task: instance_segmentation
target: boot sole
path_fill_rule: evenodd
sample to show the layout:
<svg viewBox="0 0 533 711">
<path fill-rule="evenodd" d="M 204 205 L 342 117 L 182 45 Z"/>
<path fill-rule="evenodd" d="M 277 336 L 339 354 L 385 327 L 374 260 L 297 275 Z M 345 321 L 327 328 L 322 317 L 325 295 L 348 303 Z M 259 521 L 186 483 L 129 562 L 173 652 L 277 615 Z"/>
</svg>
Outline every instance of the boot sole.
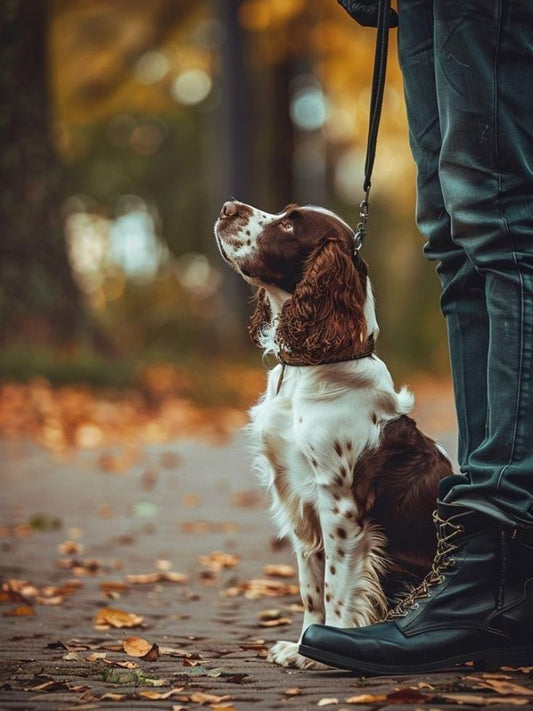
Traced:
<svg viewBox="0 0 533 711">
<path fill-rule="evenodd" d="M 467 656 L 459 656 L 417 665 L 390 666 L 361 662 L 342 656 L 305 645 L 300 645 L 299 650 L 300 654 L 311 659 L 339 668 L 355 672 L 362 672 L 366 675 L 398 675 L 415 674 L 448 669 L 454 666 L 468 662 L 473 662 L 473 669 L 479 671 L 497 670 L 502 666 L 533 666 L 533 649 L 524 647 L 518 647 L 505 650 L 488 651 L 484 650 L 472 653 Z"/>
</svg>

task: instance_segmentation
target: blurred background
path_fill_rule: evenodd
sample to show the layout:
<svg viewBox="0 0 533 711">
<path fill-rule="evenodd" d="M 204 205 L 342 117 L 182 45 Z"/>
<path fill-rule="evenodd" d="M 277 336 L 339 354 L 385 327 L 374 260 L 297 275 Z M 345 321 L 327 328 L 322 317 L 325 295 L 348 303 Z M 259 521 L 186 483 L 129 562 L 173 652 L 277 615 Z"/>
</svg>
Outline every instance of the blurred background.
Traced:
<svg viewBox="0 0 533 711">
<path fill-rule="evenodd" d="M 256 397 L 263 380 L 260 354 L 248 341 L 246 324 L 251 308 L 247 287 L 221 262 L 213 240 L 213 224 L 223 202 L 231 196 L 277 213 L 287 202 L 318 203 L 338 212 L 351 224 L 357 223 L 363 172 L 375 31 L 357 26 L 333 0 L 1 0 L 0 112 L 2 236 L 0 242 L 0 376 L 4 383 L 43 378 L 48 387 L 71 382 L 119 388 L 139 387 L 154 400 L 170 390 L 204 403 L 230 402 L 238 406 Z M 379 351 L 397 380 L 417 375 L 447 376 L 447 354 L 444 325 L 438 307 L 439 284 L 434 269 L 422 256 L 423 241 L 414 225 L 415 171 L 409 148 L 394 30 L 373 185 L 372 208 L 364 256 L 371 266 L 381 328 Z"/>
</svg>

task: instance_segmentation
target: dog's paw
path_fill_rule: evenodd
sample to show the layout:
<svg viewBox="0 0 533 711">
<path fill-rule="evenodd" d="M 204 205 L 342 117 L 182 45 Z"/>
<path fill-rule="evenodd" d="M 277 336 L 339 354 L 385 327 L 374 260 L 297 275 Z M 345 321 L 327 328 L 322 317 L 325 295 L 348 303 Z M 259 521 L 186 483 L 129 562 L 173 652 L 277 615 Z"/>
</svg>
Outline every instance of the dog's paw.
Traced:
<svg viewBox="0 0 533 711">
<path fill-rule="evenodd" d="M 301 669 L 326 669 L 327 667 L 318 662 L 308 659 L 298 653 L 298 643 L 283 641 L 277 641 L 269 651 L 267 661 L 286 667 L 295 667 Z"/>
</svg>

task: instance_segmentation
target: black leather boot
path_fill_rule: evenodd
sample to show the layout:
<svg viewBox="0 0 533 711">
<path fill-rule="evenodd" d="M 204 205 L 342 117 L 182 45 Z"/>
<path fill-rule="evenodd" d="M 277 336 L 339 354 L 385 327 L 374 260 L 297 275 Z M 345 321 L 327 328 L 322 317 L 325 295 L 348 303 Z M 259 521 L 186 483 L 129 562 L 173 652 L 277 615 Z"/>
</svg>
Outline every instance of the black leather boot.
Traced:
<svg viewBox="0 0 533 711">
<path fill-rule="evenodd" d="M 533 530 L 506 528 L 493 519 L 460 506 L 439 502 L 434 517 L 437 528 L 438 547 L 432 568 L 422 583 L 396 608 L 389 613 L 386 621 L 364 628 L 344 629 L 312 624 L 305 632 L 299 650 L 302 655 L 329 665 L 366 674 L 390 675 L 434 671 L 472 660 L 476 669 L 495 669 L 502 665 L 533 665 Z"/>
</svg>

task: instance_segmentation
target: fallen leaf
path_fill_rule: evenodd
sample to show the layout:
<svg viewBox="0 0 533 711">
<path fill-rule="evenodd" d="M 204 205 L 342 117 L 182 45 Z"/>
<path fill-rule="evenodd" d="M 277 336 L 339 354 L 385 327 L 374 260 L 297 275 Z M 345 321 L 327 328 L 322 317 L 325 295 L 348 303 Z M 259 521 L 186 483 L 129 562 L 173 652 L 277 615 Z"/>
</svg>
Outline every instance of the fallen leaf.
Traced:
<svg viewBox="0 0 533 711">
<path fill-rule="evenodd" d="M 100 695 L 99 700 L 121 701 L 126 698 L 126 694 L 122 694 L 113 692 L 106 692 L 101 697 Z"/>
<path fill-rule="evenodd" d="M 105 663 L 112 666 L 129 669 L 130 670 L 139 668 L 139 664 L 131 661 L 120 661 L 113 659 L 104 659 Z"/>
<path fill-rule="evenodd" d="M 507 695 L 516 695 L 533 696 L 533 690 L 503 679 L 499 678 L 495 675 L 491 678 L 488 674 L 484 674 L 482 678 L 472 676 L 466 677 L 467 682 L 476 682 L 476 688 L 485 688 L 493 690 L 498 694 Z"/>
<path fill-rule="evenodd" d="M 177 648 L 165 646 L 160 646 L 159 651 L 160 655 L 166 655 L 173 656 L 181 658 L 189 658 L 193 656 L 191 653 L 185 650 Z"/>
<path fill-rule="evenodd" d="M 165 571 L 160 574 L 161 581 L 171 582 L 174 583 L 185 584 L 189 582 L 189 577 L 185 574 L 177 572 L 171 571 Z"/>
<path fill-rule="evenodd" d="M 282 616 L 282 612 L 278 609 L 268 609 L 262 611 L 258 613 L 260 620 L 273 620 L 278 619 Z"/>
<path fill-rule="evenodd" d="M 123 592 L 129 588 L 125 582 L 108 581 L 106 582 L 100 582 L 100 589 L 102 593 L 107 596 L 122 592 Z"/>
<path fill-rule="evenodd" d="M 232 505 L 239 507 L 257 507 L 261 505 L 263 498 L 261 494 L 257 490 L 253 489 L 251 490 L 247 490 L 236 492 L 232 497 Z"/>
<path fill-rule="evenodd" d="M 185 574 L 173 571 L 162 571 L 145 574 L 137 574 L 127 575 L 125 578 L 126 583 L 131 584 L 137 584 L 141 585 L 146 584 L 153 584 L 161 582 L 170 582 L 174 583 L 185 584 L 189 582 L 189 577 Z"/>
<path fill-rule="evenodd" d="M 154 661 L 158 658 L 159 650 L 157 645 L 139 637 L 128 637 L 123 640 L 123 650 L 130 656 L 141 658 L 150 661 Z"/>
<path fill-rule="evenodd" d="M 55 596 L 51 597 L 36 596 L 35 600 L 38 604 L 46 606 L 58 606 L 64 602 L 64 597 L 60 595 Z"/>
<path fill-rule="evenodd" d="M 160 572 L 154 572 L 153 573 L 143 574 L 132 574 L 125 577 L 126 582 L 130 584 L 152 584 L 156 583 L 160 581 Z"/>
<path fill-rule="evenodd" d="M 66 661 L 79 661 L 79 656 L 77 652 L 68 652 L 64 655 L 63 655 L 62 659 Z"/>
<path fill-rule="evenodd" d="M 164 700 L 181 693 L 184 689 L 184 687 L 177 687 L 165 692 L 160 692 L 152 690 L 142 690 L 138 692 L 140 697 L 152 700 Z"/>
<path fill-rule="evenodd" d="M 230 695 L 218 696 L 211 694 L 203 692 L 195 692 L 190 696 L 190 700 L 194 703 L 203 704 L 201 705 L 212 704 L 218 704 L 223 703 L 227 701 L 230 701 L 234 698 Z"/>
<path fill-rule="evenodd" d="M 285 578 L 291 578 L 295 576 L 295 570 L 292 566 L 283 564 L 266 564 L 263 569 L 264 574 L 270 576 L 275 576 Z"/>
<path fill-rule="evenodd" d="M 322 699 L 318 701 L 317 706 L 322 707 L 324 707 L 330 705 L 337 705 L 339 702 L 337 698 L 322 698 Z"/>
<path fill-rule="evenodd" d="M 6 617 L 31 616 L 35 616 L 35 611 L 33 607 L 29 605 L 22 605 L 13 609 L 3 612 L 2 616 Z"/>
<path fill-rule="evenodd" d="M 199 660 L 193 660 L 186 658 L 185 658 L 182 663 L 184 667 L 195 667 L 200 666 L 202 662 Z"/>
<path fill-rule="evenodd" d="M 32 691 L 54 691 L 68 689 L 66 682 L 52 679 L 47 680 L 31 688 Z"/>
<path fill-rule="evenodd" d="M 286 689 L 284 693 L 287 696 L 297 696 L 302 694 L 301 689 L 298 687 L 293 687 Z"/>
<path fill-rule="evenodd" d="M 279 617 L 279 618 L 268 620 L 264 620 L 259 623 L 259 626 L 265 628 L 284 626 L 292 624 L 292 619 L 285 617 Z"/>
<path fill-rule="evenodd" d="M 241 595 L 248 599 L 259 599 L 265 597 L 282 597 L 290 595 L 299 595 L 299 588 L 298 584 L 288 584 L 281 581 L 269 579 L 253 579 L 245 582 L 240 582 L 225 589 L 222 594 L 227 597 L 234 597 Z"/>
<path fill-rule="evenodd" d="M 86 661 L 92 662 L 97 661 L 106 660 L 107 654 L 106 652 L 92 652 L 91 654 L 86 657 Z"/>
<path fill-rule="evenodd" d="M 199 557 L 200 564 L 212 571 L 218 572 L 218 571 L 236 566 L 240 563 L 240 557 L 232 554 L 228 554 L 221 551 L 215 551 L 207 555 L 203 555 Z"/>
<path fill-rule="evenodd" d="M 130 628 L 140 626 L 144 621 L 144 617 L 115 608 L 105 607 L 99 610 L 94 619 L 94 625 L 99 628 L 107 628 L 111 627 L 118 628 Z"/>
<path fill-rule="evenodd" d="M 78 554 L 82 554 L 84 550 L 84 546 L 80 543 L 76 541 L 68 540 L 64 542 L 57 545 L 57 550 L 61 555 Z"/>
<path fill-rule="evenodd" d="M 476 706 L 486 707 L 490 705 L 500 705 L 504 703 L 507 705 L 518 706 L 528 704 L 528 698 L 522 697 L 506 697 L 504 702 L 498 697 L 490 697 L 485 695 L 450 693 L 439 693 L 438 696 L 439 701 L 443 701 L 460 704 L 466 704 Z"/>
<path fill-rule="evenodd" d="M 345 699 L 345 703 L 352 704 L 364 704 L 379 703 L 383 702 L 387 700 L 387 694 L 362 694 Z"/>
</svg>

